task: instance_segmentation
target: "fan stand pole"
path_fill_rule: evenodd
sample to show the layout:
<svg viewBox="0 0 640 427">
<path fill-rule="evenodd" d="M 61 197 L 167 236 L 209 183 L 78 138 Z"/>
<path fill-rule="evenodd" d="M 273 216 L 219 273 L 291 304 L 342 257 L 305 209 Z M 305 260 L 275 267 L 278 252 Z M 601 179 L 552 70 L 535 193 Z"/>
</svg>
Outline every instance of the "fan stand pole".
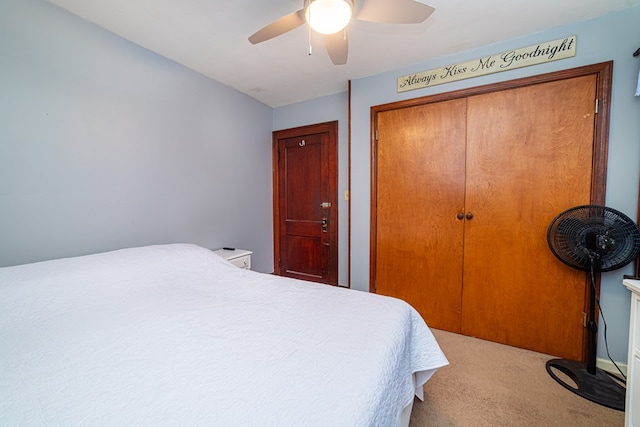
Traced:
<svg viewBox="0 0 640 427">
<path fill-rule="evenodd" d="M 592 259 L 591 268 L 591 278 L 589 317 L 587 325 L 588 329 L 587 363 L 564 359 L 552 359 L 546 362 L 546 369 L 550 376 L 567 389 L 584 398 L 601 405 L 623 412 L 625 408 L 626 388 L 605 371 L 596 367 L 597 324 L 595 320 L 595 304 L 596 300 L 594 278 L 594 268 Z M 557 370 L 567 376 L 573 383 L 567 382 L 567 380 L 557 375 Z"/>
<path fill-rule="evenodd" d="M 596 375 L 597 371 L 596 362 L 597 335 L 598 327 L 595 320 L 596 319 L 595 304 L 596 306 L 595 283 L 594 261 L 592 258 L 590 263 L 591 271 L 591 285 L 589 289 L 589 315 L 587 324 L 588 330 L 587 355 L 587 370 L 589 374 Z"/>
</svg>

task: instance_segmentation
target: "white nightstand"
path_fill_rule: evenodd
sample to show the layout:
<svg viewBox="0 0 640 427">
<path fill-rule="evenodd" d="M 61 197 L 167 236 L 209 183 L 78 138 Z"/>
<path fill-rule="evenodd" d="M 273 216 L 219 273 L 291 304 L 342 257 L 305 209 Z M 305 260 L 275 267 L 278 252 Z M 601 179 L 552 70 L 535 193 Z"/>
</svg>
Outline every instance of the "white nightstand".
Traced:
<svg viewBox="0 0 640 427">
<path fill-rule="evenodd" d="M 251 257 L 252 251 L 237 249 L 229 250 L 231 249 L 218 249 L 213 252 L 217 254 L 233 264 L 239 267 L 247 270 L 251 269 Z"/>
</svg>

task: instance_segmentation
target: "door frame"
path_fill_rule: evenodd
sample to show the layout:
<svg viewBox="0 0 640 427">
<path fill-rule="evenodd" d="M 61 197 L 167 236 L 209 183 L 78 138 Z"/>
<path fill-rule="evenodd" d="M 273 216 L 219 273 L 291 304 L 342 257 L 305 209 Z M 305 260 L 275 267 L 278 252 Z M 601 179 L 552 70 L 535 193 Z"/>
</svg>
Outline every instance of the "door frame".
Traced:
<svg viewBox="0 0 640 427">
<path fill-rule="evenodd" d="M 377 227 L 377 161 L 378 143 L 377 139 L 378 119 L 378 113 L 432 103 L 467 97 L 494 92 L 589 75 L 597 75 L 596 90 L 597 112 L 594 122 L 593 161 L 593 173 L 591 183 L 591 204 L 605 205 L 608 156 L 608 146 L 613 68 L 613 60 L 600 63 L 506 81 L 411 99 L 384 104 L 371 107 L 370 112 L 371 163 L 370 234 L 369 289 L 371 293 L 376 293 Z M 586 272 L 585 277 L 585 313 L 588 309 L 588 302 L 587 293 L 590 286 L 590 279 Z M 583 339 L 583 360 L 586 356 L 587 336 L 587 328 L 584 328 Z M 600 274 L 596 276 L 596 297 L 600 295 Z"/>
<path fill-rule="evenodd" d="M 280 193 L 279 182 L 279 162 L 278 141 L 282 139 L 305 136 L 311 134 L 328 133 L 328 150 L 329 156 L 327 162 L 329 181 L 329 201 L 332 205 L 329 209 L 329 231 L 328 280 L 331 285 L 338 285 L 338 120 L 275 131 L 272 134 L 272 150 L 273 198 L 273 223 L 274 255 L 274 274 L 281 275 L 280 256 L 280 222 L 281 216 L 279 198 Z"/>
</svg>

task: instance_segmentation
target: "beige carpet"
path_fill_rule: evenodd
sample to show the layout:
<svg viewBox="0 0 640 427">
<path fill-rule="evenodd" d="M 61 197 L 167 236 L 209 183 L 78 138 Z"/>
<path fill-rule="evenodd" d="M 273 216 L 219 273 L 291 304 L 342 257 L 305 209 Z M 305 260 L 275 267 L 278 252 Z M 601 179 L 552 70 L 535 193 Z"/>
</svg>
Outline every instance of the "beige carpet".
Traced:
<svg viewBox="0 0 640 427">
<path fill-rule="evenodd" d="M 432 330 L 450 363 L 447 367 L 440 369 L 424 387 L 425 401 L 415 400 L 409 427 L 437 426 L 507 426 L 610 427 L 624 426 L 624 412 L 607 408 L 580 397 L 563 387 L 550 377 L 545 368 L 545 363 L 551 356 L 443 331 Z"/>
</svg>

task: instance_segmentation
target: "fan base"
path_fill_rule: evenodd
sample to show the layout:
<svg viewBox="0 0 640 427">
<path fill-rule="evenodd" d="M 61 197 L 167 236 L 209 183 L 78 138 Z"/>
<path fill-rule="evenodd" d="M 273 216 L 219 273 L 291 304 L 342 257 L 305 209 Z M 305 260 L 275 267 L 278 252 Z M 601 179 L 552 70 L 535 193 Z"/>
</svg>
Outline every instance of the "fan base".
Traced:
<svg viewBox="0 0 640 427">
<path fill-rule="evenodd" d="M 598 368 L 595 369 L 595 374 L 590 373 L 585 363 L 562 359 L 553 359 L 546 362 L 546 370 L 556 381 L 569 390 L 580 396 L 598 404 L 620 411 L 624 411 L 625 407 L 626 389 L 622 385 L 603 370 Z M 574 381 L 577 388 L 571 384 L 567 384 L 564 380 L 556 375 L 552 368 L 554 368 L 568 376 L 572 380 Z"/>
</svg>

